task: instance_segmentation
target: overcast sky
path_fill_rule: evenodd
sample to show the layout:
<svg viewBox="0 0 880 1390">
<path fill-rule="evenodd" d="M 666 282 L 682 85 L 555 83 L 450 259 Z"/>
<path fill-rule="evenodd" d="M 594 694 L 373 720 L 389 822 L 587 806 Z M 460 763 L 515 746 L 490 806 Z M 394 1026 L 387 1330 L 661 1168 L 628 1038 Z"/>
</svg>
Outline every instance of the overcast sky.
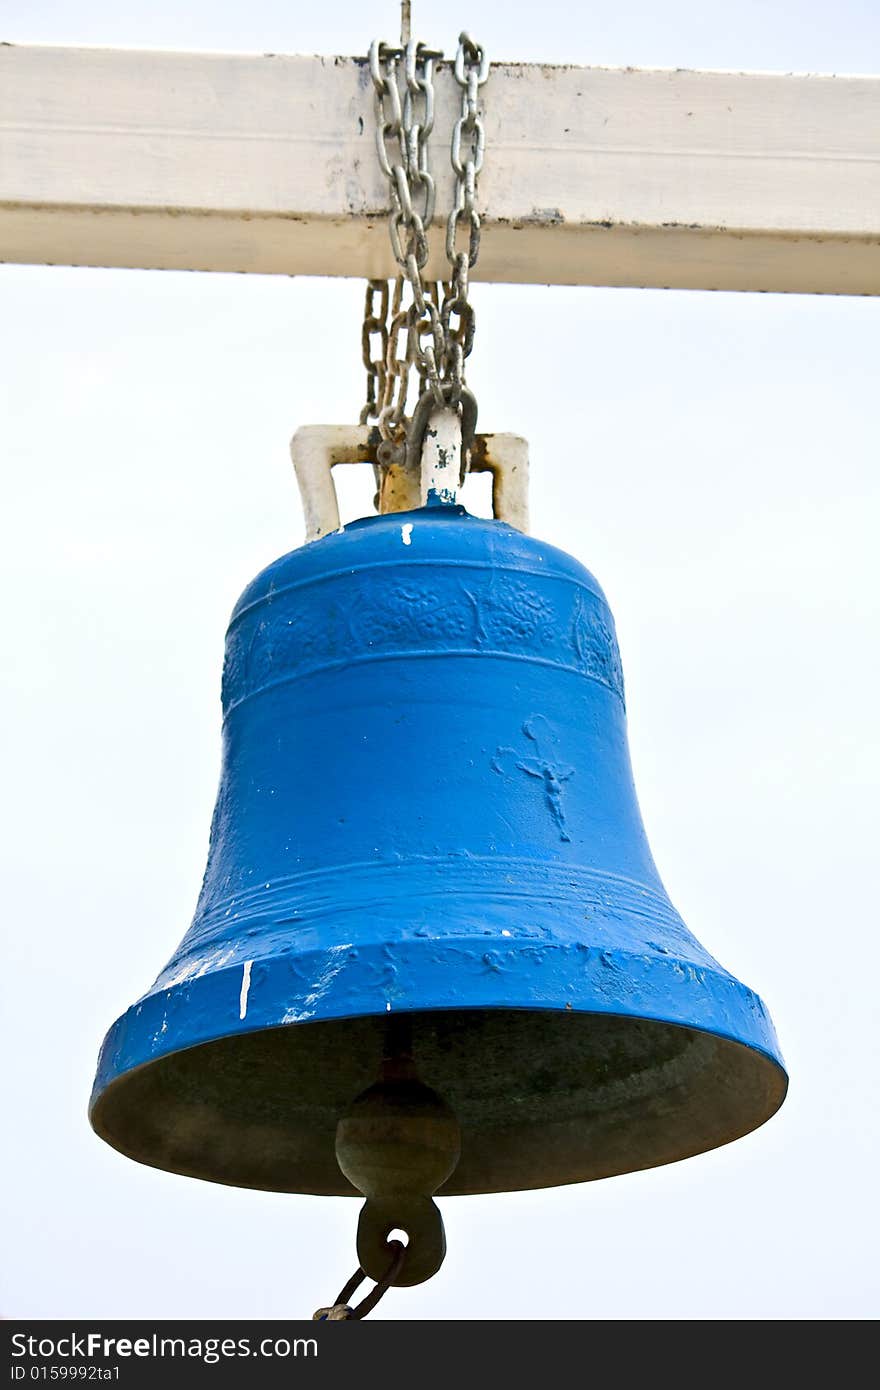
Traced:
<svg viewBox="0 0 880 1390">
<path fill-rule="evenodd" d="M 616 616 L 625 668 L 635 777 L 652 847 L 671 896 L 698 938 L 769 1004 L 791 1072 L 790 1096 L 776 1119 L 738 1144 L 668 1168 L 571 1189 L 446 1201 L 449 1258 L 431 1283 L 388 1295 L 377 1318 L 840 1318 L 877 1316 L 878 971 L 878 401 L 880 306 L 877 300 L 475 285 L 478 331 L 471 375 L 485 428 L 520 431 L 531 440 L 533 532 L 577 555 L 601 580 Z M 103 1031 L 154 978 L 188 926 L 202 874 L 219 763 L 219 686 L 224 626 L 239 591 L 262 566 L 300 542 L 302 523 L 286 447 L 297 424 L 354 419 L 362 398 L 359 282 L 6 266 L 0 269 L 3 510 L 2 544 L 3 1025 L 3 1315 L 304 1317 L 333 1296 L 354 1266 L 355 1202 L 251 1193 L 187 1180 L 131 1164 L 92 1135 L 85 1114 Z M 861 73 L 880 69 L 880 12 L 872 0 L 540 3 L 415 0 L 415 33 L 450 50 L 466 26 L 499 58 L 601 64 Z M 364 53 L 373 34 L 395 37 L 397 4 L 129 0 L 125 3 L 0 3 L 0 40 L 282 52 Z M 366 477 L 346 493 L 351 510 L 371 492 Z"/>
</svg>

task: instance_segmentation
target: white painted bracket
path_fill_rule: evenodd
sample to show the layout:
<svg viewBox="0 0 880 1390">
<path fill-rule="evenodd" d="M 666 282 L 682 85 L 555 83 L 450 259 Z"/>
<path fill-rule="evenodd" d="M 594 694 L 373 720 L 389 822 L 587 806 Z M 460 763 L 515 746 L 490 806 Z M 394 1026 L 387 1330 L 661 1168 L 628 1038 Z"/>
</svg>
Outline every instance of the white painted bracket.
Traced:
<svg viewBox="0 0 880 1390">
<path fill-rule="evenodd" d="M 290 445 L 291 456 L 303 506 L 307 543 L 341 528 L 337 494 L 331 471 L 334 465 L 369 462 L 371 452 L 370 443 L 371 428 L 367 426 L 311 425 L 300 427 L 292 437 Z"/>
<path fill-rule="evenodd" d="M 337 464 L 367 463 L 376 466 L 375 430 L 368 426 L 312 425 L 298 428 L 291 441 L 291 456 L 303 504 L 307 543 L 340 529 L 340 516 L 332 469 Z M 476 435 L 471 446 L 469 472 L 490 472 L 492 481 L 493 516 L 524 532 L 528 532 L 528 445 L 525 439 L 513 433 Z M 385 469 L 380 489 L 380 509 L 384 512 L 411 510 L 423 505 L 420 477 L 416 472 L 401 467 Z"/>
<path fill-rule="evenodd" d="M 503 520 L 521 532 L 529 533 L 529 464 L 528 443 L 525 438 L 511 433 L 493 433 L 476 436 L 471 447 L 469 468 L 470 472 L 489 472 L 492 476 L 493 513 L 496 519 Z"/>
</svg>

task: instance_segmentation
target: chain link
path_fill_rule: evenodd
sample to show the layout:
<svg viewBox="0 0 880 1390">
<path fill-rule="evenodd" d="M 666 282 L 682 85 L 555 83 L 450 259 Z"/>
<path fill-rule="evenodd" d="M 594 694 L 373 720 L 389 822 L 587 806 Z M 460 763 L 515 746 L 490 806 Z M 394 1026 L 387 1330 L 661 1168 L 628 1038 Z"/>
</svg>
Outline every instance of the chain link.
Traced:
<svg viewBox="0 0 880 1390">
<path fill-rule="evenodd" d="M 477 178 L 483 166 L 485 147 L 485 131 L 478 105 L 478 89 L 488 80 L 489 64 L 486 52 L 464 31 L 460 36 L 453 73 L 462 93 L 460 114 L 453 129 L 451 144 L 451 163 L 456 176 L 456 200 L 447 220 L 446 235 L 446 255 L 452 271 L 450 287 L 443 304 L 443 326 L 446 343 L 446 377 L 452 383 L 451 402 L 457 404 L 465 384 L 464 361 L 472 351 L 475 329 L 475 314 L 469 299 L 469 273 L 477 262 L 480 246 L 481 224 L 475 201 Z M 466 249 L 457 250 L 459 227 L 466 220 L 468 237 Z"/>
<path fill-rule="evenodd" d="M 386 281 L 368 281 L 362 337 L 362 357 L 367 373 L 367 392 L 360 423 L 377 418 L 387 458 L 401 453 L 408 429 L 406 406 L 411 370 L 418 371 L 420 395 L 430 391 L 436 404 L 459 405 L 465 385 L 465 361 L 474 346 L 475 316 L 469 300 L 469 274 L 480 252 L 480 219 L 476 207 L 476 186 L 485 151 L 485 132 L 478 104 L 479 87 L 488 79 L 489 63 L 485 51 L 463 32 L 452 70 L 461 91 L 460 113 L 453 128 L 450 156 L 456 179 L 455 201 L 446 223 L 446 253 L 451 272 L 448 284 L 422 280 L 422 273 L 429 257 L 428 230 L 435 213 L 436 191 L 428 160 L 428 144 L 434 121 L 434 64 L 443 54 L 412 39 L 397 49 L 375 40 L 370 46 L 369 63 L 374 92 L 376 150 L 380 167 L 388 182 L 390 198 L 389 230 L 392 250 L 400 271 L 390 295 Z M 467 229 L 467 246 L 458 249 L 460 225 Z M 382 356 L 375 355 L 373 339 L 377 337 Z"/>
<path fill-rule="evenodd" d="M 364 424 L 377 416 L 380 404 L 384 400 L 386 379 L 386 362 L 388 346 L 388 326 L 389 290 L 388 283 L 383 280 L 368 280 L 366 288 L 364 315 L 361 338 L 362 348 L 362 361 L 367 373 L 366 401 L 360 415 L 360 423 Z M 372 341 L 374 334 L 379 336 L 379 353 L 374 357 Z M 379 310 L 377 315 L 375 303 L 379 294 Z"/>
<path fill-rule="evenodd" d="M 398 1239 L 387 1240 L 387 1247 L 390 1259 L 387 1271 L 360 1303 L 352 1307 L 349 1300 L 366 1277 L 363 1269 L 359 1267 L 337 1296 L 334 1304 L 318 1309 L 313 1316 L 313 1320 L 361 1320 L 367 1316 L 393 1284 L 403 1265 L 406 1254 L 406 1248 Z"/>
</svg>

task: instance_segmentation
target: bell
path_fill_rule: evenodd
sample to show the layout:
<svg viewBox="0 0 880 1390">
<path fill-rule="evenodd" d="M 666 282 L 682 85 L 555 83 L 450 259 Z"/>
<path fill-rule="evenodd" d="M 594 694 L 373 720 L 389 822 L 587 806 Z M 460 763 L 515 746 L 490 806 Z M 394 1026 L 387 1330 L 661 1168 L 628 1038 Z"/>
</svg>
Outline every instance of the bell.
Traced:
<svg viewBox="0 0 880 1390">
<path fill-rule="evenodd" d="M 111 1027 L 102 1049 L 91 1104 L 93 1128 L 112 1146 L 142 1163 L 212 1181 L 286 1192 L 355 1195 L 336 1155 L 337 1126 L 346 1115 L 372 1114 L 351 1104 L 376 1084 L 393 1026 L 405 1020 L 417 1081 L 436 1140 L 432 1172 L 441 1194 L 484 1193 L 583 1182 L 676 1161 L 735 1139 L 765 1122 L 783 1102 L 787 1081 L 771 1020 L 758 996 L 719 965 L 687 930 L 658 878 L 640 818 L 627 749 L 622 672 L 611 612 L 596 580 L 574 558 L 499 521 L 478 519 L 452 504 L 363 519 L 275 561 L 247 587 L 230 620 L 223 678 L 223 767 L 204 880 L 192 927 L 154 986 Z"/>
</svg>

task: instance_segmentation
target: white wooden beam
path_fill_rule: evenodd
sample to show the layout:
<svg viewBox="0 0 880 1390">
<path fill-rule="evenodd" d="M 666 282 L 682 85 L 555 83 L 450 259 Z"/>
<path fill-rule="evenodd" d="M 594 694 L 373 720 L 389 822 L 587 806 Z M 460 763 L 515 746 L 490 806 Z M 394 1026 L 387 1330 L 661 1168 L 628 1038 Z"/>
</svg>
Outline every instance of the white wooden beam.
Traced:
<svg viewBox="0 0 880 1390">
<path fill-rule="evenodd" d="M 494 281 L 880 294 L 880 78 L 592 69 L 498 64 L 483 91 L 488 151 L 478 193 L 486 224 L 477 278 Z M 241 56 L 4 46 L 0 48 L 0 260 L 22 262 L 323 275 L 386 275 L 392 272 L 383 213 L 388 199 L 374 156 L 372 92 L 363 60 L 269 55 Z M 447 143 L 457 96 L 448 64 L 437 71 L 437 121 L 432 145 L 440 212 L 452 198 Z M 442 272 L 442 236 L 437 233 L 433 275 Z"/>
</svg>

